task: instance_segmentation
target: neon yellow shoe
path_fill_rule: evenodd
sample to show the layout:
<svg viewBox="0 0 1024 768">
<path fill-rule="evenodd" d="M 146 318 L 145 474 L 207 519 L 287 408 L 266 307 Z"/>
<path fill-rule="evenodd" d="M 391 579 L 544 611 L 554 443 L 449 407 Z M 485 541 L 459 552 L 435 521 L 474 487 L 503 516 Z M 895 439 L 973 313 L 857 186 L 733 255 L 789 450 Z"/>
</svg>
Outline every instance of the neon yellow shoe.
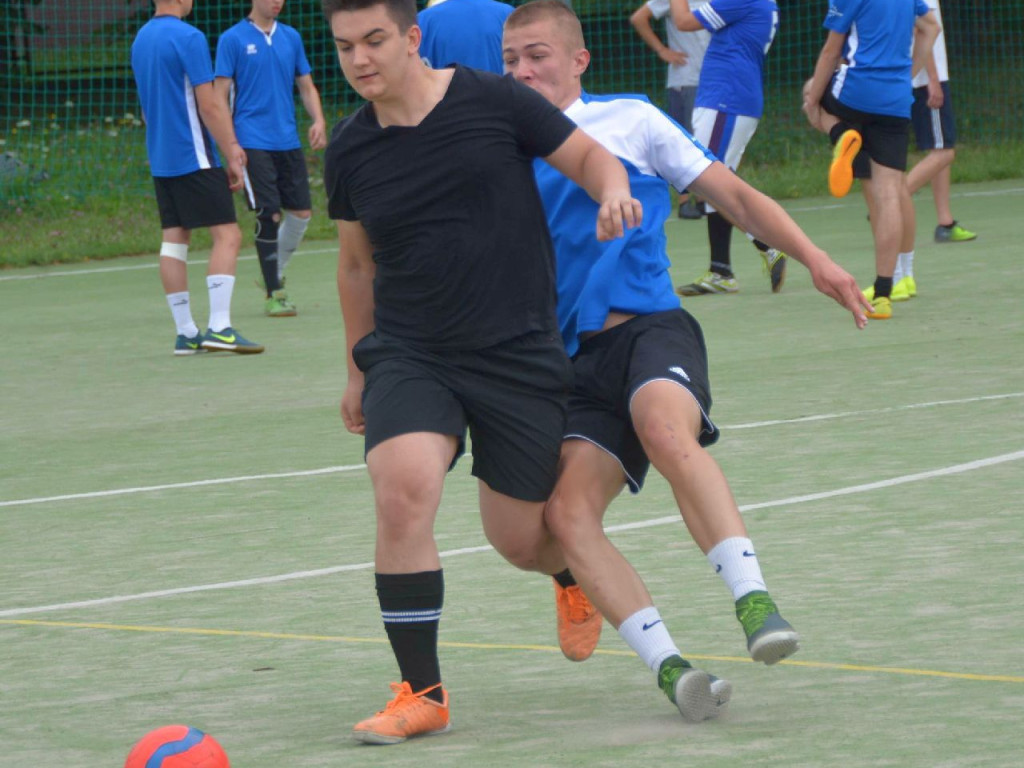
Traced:
<svg viewBox="0 0 1024 768">
<path fill-rule="evenodd" d="M 867 318 L 882 320 L 892 318 L 892 302 L 890 298 L 885 296 L 871 299 L 872 309 L 866 313 Z"/>
<path fill-rule="evenodd" d="M 916 296 L 916 283 L 911 275 L 903 278 L 894 284 L 890 298 L 894 302 L 906 301 Z"/>
<path fill-rule="evenodd" d="M 863 141 L 860 133 L 853 129 L 848 129 L 842 133 L 833 150 L 833 158 L 830 165 L 828 181 L 830 193 L 835 197 L 845 197 L 849 192 L 853 183 L 853 161 L 861 148 Z"/>
<path fill-rule="evenodd" d="M 902 279 L 894 284 L 889 298 L 893 302 L 898 302 L 907 301 L 911 298 L 916 295 L 916 284 L 911 276 Z M 868 301 L 874 301 L 874 287 L 870 286 L 862 291 L 863 294 Z"/>
<path fill-rule="evenodd" d="M 964 242 L 973 240 L 977 238 L 977 234 L 966 229 L 955 221 L 949 226 L 938 225 L 935 230 L 935 240 L 937 243 L 958 242 Z"/>
</svg>

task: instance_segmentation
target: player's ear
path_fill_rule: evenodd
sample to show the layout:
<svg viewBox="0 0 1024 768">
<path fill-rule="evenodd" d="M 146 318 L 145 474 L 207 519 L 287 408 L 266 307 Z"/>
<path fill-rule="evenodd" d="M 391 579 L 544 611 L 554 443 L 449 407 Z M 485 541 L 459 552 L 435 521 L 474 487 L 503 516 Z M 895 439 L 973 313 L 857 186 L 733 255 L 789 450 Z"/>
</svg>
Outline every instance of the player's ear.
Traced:
<svg viewBox="0 0 1024 768">
<path fill-rule="evenodd" d="M 591 58 L 589 51 L 584 48 L 582 48 L 575 51 L 573 55 L 573 70 L 575 76 L 582 76 L 589 66 Z"/>
<path fill-rule="evenodd" d="M 417 53 L 421 44 L 422 34 L 422 29 L 416 24 L 412 24 L 407 32 L 408 40 L 408 49 L 410 53 Z"/>
</svg>

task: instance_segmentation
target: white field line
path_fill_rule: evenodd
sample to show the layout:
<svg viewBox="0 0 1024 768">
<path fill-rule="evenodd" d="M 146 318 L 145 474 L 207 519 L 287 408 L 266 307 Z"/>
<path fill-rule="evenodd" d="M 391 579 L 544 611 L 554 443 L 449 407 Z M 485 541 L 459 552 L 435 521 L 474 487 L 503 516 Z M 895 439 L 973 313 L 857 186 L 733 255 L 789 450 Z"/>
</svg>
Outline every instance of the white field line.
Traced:
<svg viewBox="0 0 1024 768">
<path fill-rule="evenodd" d="M 311 476 L 348 472 L 365 469 L 366 464 L 327 467 L 309 470 L 209 479 L 205 480 L 136 487 L 35 498 L 5 501 L 0 501 L 0 507 L 19 506 L 50 502 L 98 498 L 173 489 L 179 489 L 253 481 Z"/>
<path fill-rule="evenodd" d="M 270 576 L 125 595 L 39 606 L 0 610 L 0 618 L 79 608 L 83 608 L 178 595 L 268 584 L 373 568 L 373 562 L 366 562 Z M 884 480 L 805 495 L 741 506 L 741 512 L 798 504 L 846 495 L 858 494 L 900 485 L 959 474 L 1024 459 L 1024 450 L 1014 452 L 928 471 L 894 477 Z M 678 513 L 649 520 L 607 527 L 607 532 L 619 532 L 674 523 L 680 519 Z M 446 559 L 460 555 L 486 552 L 493 548 L 488 545 L 442 551 L 439 556 Z"/>
<path fill-rule="evenodd" d="M 358 464 L 279 473 L 242 476 L 108 490 L 0 501 L 0 508 L 56 502 L 90 499 L 174 489 L 183 489 L 205 486 L 275 479 L 283 479 L 354 471 L 365 469 L 366 464 Z M 1024 397 L 1024 392 L 1010 393 L 918 403 L 867 410 L 841 412 L 767 421 L 720 426 L 724 431 L 748 429 L 830 420 L 852 417 L 859 417 L 917 409 Z"/>
<path fill-rule="evenodd" d="M 142 264 L 124 265 L 107 267 L 50 271 L 21 275 L 8 275 L 0 274 L 0 282 L 7 281 L 26 280 L 55 277 L 68 277 L 143 270 L 156 270 L 159 266 L 159 259 Z M 303 250 L 297 251 L 295 255 L 305 255 L 337 253 L 337 248 Z M 200 265 L 208 263 L 208 259 L 190 259 L 188 265 Z M 255 260 L 258 256 L 252 254 L 239 256 L 238 261 Z"/>
</svg>

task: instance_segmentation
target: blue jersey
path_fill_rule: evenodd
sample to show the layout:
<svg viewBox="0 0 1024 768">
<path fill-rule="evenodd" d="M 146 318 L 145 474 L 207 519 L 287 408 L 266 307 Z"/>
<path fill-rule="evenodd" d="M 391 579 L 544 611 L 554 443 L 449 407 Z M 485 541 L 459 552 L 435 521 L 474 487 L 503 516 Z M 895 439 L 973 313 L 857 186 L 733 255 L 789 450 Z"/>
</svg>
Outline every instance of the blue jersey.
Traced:
<svg viewBox="0 0 1024 768">
<path fill-rule="evenodd" d="M 311 70 L 299 33 L 292 27 L 275 21 L 267 34 L 249 19 L 245 19 L 224 32 L 218 41 L 215 69 L 216 77 L 233 78 L 232 107 L 234 124 L 239 143 L 243 148 L 276 151 L 301 149 L 296 126 L 294 91 L 296 78 L 309 74 Z"/>
<path fill-rule="evenodd" d="M 923 0 L 832 0 L 824 24 L 826 29 L 847 36 L 844 46 L 842 63 L 831 83 L 831 93 L 842 103 L 854 109 L 868 113 L 909 118 L 913 100 L 911 79 L 915 18 L 929 11 Z"/>
<path fill-rule="evenodd" d="M 763 74 L 765 57 L 774 39 L 778 26 L 778 8 L 774 0 L 711 0 L 704 5 L 694 10 L 693 14 L 712 35 L 703 62 L 695 105 L 733 114 L 760 118 L 763 113 Z"/>
<path fill-rule="evenodd" d="M 418 24 L 423 32 L 420 53 L 432 68 L 442 68 L 454 63 L 499 74 L 503 74 L 502 39 L 504 21 L 513 10 L 512 6 L 493 0 L 446 0 L 444 2 L 425 9 L 418 14 Z"/>
<path fill-rule="evenodd" d="M 209 48 L 206 38 L 199 30 L 174 16 L 155 16 L 140 29 L 131 47 L 131 63 L 146 124 L 147 151 L 152 175 L 158 177 L 180 176 L 220 165 L 213 139 L 201 122 L 193 87 L 213 81 L 214 77 Z"/>
<path fill-rule="evenodd" d="M 555 249 L 557 268 L 558 320 L 568 354 L 578 351 L 580 334 L 601 329 L 610 311 L 632 314 L 648 314 L 680 307 L 668 269 L 670 264 L 666 251 L 665 223 L 672 211 L 668 184 L 684 190 L 714 162 L 714 157 L 685 131 L 641 95 L 593 96 L 585 93 L 565 111 L 568 117 L 622 161 L 628 174 L 632 194 L 643 204 L 643 221 L 638 227 L 626 230 L 624 237 L 602 243 L 595 238 L 598 206 L 583 189 L 542 160 L 535 160 L 534 169 Z"/>
</svg>

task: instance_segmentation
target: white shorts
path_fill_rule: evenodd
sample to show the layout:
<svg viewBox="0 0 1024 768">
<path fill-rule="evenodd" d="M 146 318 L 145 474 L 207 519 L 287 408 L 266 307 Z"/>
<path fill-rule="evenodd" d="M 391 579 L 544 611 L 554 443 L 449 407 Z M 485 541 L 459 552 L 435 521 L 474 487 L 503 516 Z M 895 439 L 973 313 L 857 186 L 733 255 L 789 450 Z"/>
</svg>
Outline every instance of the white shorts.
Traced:
<svg viewBox="0 0 1024 768">
<path fill-rule="evenodd" d="M 757 129 L 759 119 L 747 116 L 737 115 L 697 106 L 693 113 L 693 136 L 734 172 L 737 168 L 747 145 Z"/>
<path fill-rule="evenodd" d="M 705 147 L 731 170 L 735 172 L 739 165 L 747 145 L 754 134 L 759 123 L 759 118 L 728 113 L 704 107 L 696 107 L 693 113 L 693 134 L 695 139 Z M 704 208 L 709 212 L 715 210 L 707 201 Z"/>
</svg>

